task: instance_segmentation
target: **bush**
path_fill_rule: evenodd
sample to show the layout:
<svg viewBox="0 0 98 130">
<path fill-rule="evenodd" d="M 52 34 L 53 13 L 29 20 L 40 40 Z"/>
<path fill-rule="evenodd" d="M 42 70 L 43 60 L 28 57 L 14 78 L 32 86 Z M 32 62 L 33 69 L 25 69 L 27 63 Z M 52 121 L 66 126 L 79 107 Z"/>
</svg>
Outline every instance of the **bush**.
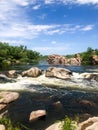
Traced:
<svg viewBox="0 0 98 130">
<path fill-rule="evenodd" d="M 77 130 L 77 120 L 75 121 L 74 122 L 71 118 L 67 117 L 66 117 L 63 122 L 62 130 Z"/>
</svg>

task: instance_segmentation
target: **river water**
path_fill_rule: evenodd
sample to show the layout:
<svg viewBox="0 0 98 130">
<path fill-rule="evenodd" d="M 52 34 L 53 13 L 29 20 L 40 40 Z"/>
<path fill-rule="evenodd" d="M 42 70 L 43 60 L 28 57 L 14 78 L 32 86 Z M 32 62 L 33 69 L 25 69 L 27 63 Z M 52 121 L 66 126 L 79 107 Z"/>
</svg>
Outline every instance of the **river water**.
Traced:
<svg viewBox="0 0 98 130">
<path fill-rule="evenodd" d="M 20 98 L 16 101 L 12 103 L 7 107 L 8 113 L 8 115 L 13 122 L 20 122 L 25 125 L 32 130 L 44 130 L 50 125 L 58 120 L 62 120 L 67 115 L 74 118 L 76 116 L 80 117 L 80 121 L 85 119 L 91 116 L 98 116 L 98 82 L 94 81 L 90 81 L 81 79 L 74 78 L 73 77 L 71 81 L 66 81 L 54 78 L 53 79 L 49 78 L 49 79 L 43 75 L 38 78 L 24 78 L 20 77 L 14 81 L 13 82 L 1 83 L 0 85 L 0 89 L 2 90 L 7 89 L 5 90 L 18 91 L 20 94 Z M 59 65 L 55 67 L 61 67 L 69 69 L 76 74 L 84 72 L 94 72 L 98 73 L 98 66 L 63 66 Z M 40 119 L 33 122 L 29 122 L 29 117 L 31 112 L 39 109 L 46 110 L 47 114 L 46 117 Z M 10 68 L 12 69 L 16 69 L 20 71 L 31 68 L 33 66 L 32 65 L 23 65 L 21 66 L 14 66 Z M 44 62 L 41 63 L 36 65 L 33 65 L 43 70 L 44 70 L 53 65 L 50 65 Z M 80 86 L 80 88 L 74 87 L 72 86 L 78 86 L 76 85 Z M 83 101 L 88 103 L 87 104 L 83 103 Z"/>
</svg>

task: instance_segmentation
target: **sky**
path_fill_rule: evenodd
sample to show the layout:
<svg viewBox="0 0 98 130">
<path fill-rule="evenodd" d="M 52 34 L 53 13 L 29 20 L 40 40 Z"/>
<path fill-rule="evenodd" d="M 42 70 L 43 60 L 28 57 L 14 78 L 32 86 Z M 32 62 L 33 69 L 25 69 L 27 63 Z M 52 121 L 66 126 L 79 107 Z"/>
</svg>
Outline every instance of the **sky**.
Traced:
<svg viewBox="0 0 98 130">
<path fill-rule="evenodd" d="M 0 41 L 9 43 L 9 44 L 14 46 L 18 46 L 22 45 L 27 46 L 27 48 L 41 53 L 43 55 L 59 54 L 62 55 L 73 54 L 81 52 L 86 51 L 88 47 L 92 47 L 94 49 L 98 48 L 98 0 L 0 0 Z"/>
</svg>

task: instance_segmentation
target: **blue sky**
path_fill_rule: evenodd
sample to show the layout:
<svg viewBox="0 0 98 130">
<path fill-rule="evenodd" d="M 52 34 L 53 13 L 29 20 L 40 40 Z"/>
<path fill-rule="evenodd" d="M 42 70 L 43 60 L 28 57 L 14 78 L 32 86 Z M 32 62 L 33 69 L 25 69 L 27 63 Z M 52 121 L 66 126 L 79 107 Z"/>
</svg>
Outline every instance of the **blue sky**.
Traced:
<svg viewBox="0 0 98 130">
<path fill-rule="evenodd" d="M 16 46 L 20 45 L 24 45 L 28 47 L 28 49 L 31 49 L 39 52 L 44 55 L 57 54 L 65 55 L 68 54 L 72 54 L 80 52 L 86 51 L 87 47 L 92 47 L 93 49 L 97 48 L 98 50 L 98 0 L 0 0 L 0 41 L 4 42 L 8 42 L 10 45 L 14 45 Z"/>
</svg>

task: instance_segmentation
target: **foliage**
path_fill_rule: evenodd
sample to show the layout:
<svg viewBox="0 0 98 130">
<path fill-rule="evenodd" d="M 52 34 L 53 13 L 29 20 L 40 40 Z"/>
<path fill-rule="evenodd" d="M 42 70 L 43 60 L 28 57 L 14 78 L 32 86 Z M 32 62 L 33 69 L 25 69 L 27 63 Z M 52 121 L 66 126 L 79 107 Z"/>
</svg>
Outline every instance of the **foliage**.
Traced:
<svg viewBox="0 0 98 130">
<path fill-rule="evenodd" d="M 66 117 L 63 122 L 62 130 L 77 130 L 77 126 L 76 122 L 78 122 L 77 118 L 76 121 L 73 121 L 71 118 L 67 117 Z"/>
<path fill-rule="evenodd" d="M 8 66 L 12 64 L 14 64 L 21 63 L 19 64 L 24 63 L 28 63 L 26 62 L 30 63 L 34 63 L 34 62 L 39 60 L 41 56 L 40 53 L 32 50 L 28 50 L 26 46 L 21 46 L 23 45 L 19 46 L 11 46 L 7 43 L 4 43 L 0 42 L 0 67 L 4 67 Z"/>
<path fill-rule="evenodd" d="M 0 118 L 0 124 L 3 124 L 6 128 L 8 130 L 24 130 L 22 129 L 27 130 L 28 130 L 30 129 L 25 126 L 19 123 L 16 123 L 14 126 L 11 120 L 6 117 L 2 117 L 4 118 Z"/>
</svg>

